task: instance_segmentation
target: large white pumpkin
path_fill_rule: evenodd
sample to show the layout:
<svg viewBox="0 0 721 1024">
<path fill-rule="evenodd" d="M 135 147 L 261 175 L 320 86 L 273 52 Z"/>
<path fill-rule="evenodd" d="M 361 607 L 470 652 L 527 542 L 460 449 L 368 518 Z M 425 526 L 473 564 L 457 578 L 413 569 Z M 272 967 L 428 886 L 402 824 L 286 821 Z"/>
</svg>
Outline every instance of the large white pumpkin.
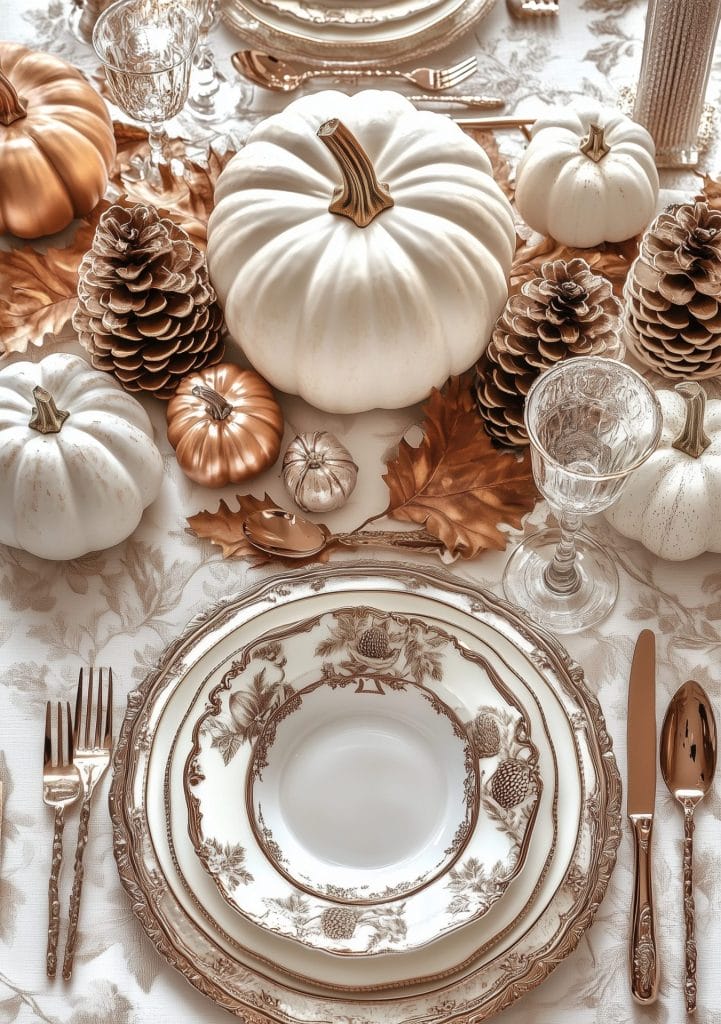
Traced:
<svg viewBox="0 0 721 1024">
<path fill-rule="evenodd" d="M 135 531 L 144 510 L 157 496 L 162 478 L 162 459 L 153 441 L 153 428 L 142 406 L 105 373 L 94 370 L 79 356 L 55 353 L 36 364 L 21 361 L 0 370 L 0 543 L 24 549 L 41 557 L 58 560 L 70 559 L 117 544 Z"/>
<path fill-rule="evenodd" d="M 219 177 L 208 229 L 207 256 L 211 279 L 223 305 L 229 330 L 255 368 L 278 389 L 299 395 L 325 411 L 351 413 L 378 407 L 397 408 L 420 400 L 450 375 L 462 372 L 478 358 L 505 303 L 515 240 L 511 206 L 494 180 L 488 155 L 445 115 L 419 111 L 397 93 L 372 90 L 349 96 L 332 90 L 303 97 L 259 125 Z M 368 201 L 376 213 L 364 227 L 349 217 L 349 206 L 367 212 Z M 328 210 L 344 179 L 340 163 L 348 159 L 347 192 Z M 353 153 L 345 128 L 357 139 L 368 158 Z M 364 191 L 364 179 L 374 168 L 377 181 Z M 335 118 L 342 122 L 339 128 L 319 128 Z"/>
<path fill-rule="evenodd" d="M 721 400 L 711 400 L 706 405 L 704 389 L 695 381 L 678 384 L 675 391 L 660 390 L 656 393 L 663 411 L 663 431 L 657 450 L 629 478 L 619 501 L 605 513 L 606 518 L 622 534 L 637 540 L 659 557 L 677 561 L 691 559 L 706 551 L 721 552 Z"/>
<path fill-rule="evenodd" d="M 533 124 L 531 141 L 517 168 L 515 200 L 518 212 L 531 228 L 566 245 L 586 247 L 629 239 L 645 229 L 656 212 L 659 184 L 653 139 L 647 130 L 614 108 L 590 105 L 577 109 L 553 109 Z"/>
</svg>

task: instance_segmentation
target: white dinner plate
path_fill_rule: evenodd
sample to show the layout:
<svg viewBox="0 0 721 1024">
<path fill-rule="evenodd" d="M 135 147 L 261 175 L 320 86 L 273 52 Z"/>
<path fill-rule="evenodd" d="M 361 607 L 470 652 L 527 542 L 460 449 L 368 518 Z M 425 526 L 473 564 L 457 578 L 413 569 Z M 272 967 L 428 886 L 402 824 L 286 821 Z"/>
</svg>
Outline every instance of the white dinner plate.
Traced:
<svg viewBox="0 0 721 1024">
<path fill-rule="evenodd" d="M 519 699 L 485 658 L 462 647 L 450 634 L 423 620 L 352 605 L 269 631 L 230 660 L 221 683 L 198 702 L 184 774 L 189 833 L 198 856 L 229 905 L 264 928 L 331 953 L 365 956 L 410 951 L 484 916 L 523 868 L 537 816 L 543 785 L 531 723 Z M 556 832 L 551 815 L 543 823 L 548 832 Z"/>
<path fill-rule="evenodd" d="M 386 24 L 390 22 L 409 18 L 445 3 L 445 0 L 366 0 L 360 3 L 350 4 L 343 0 L 316 0 L 309 2 L 302 0 L 258 0 L 260 6 L 276 12 L 282 17 L 303 23 L 307 22 L 321 27 L 330 25 L 355 28 Z"/>
<path fill-rule="evenodd" d="M 241 1015 L 283 1022 L 332 1021 L 343 1015 L 374 1024 L 400 1024 L 429 1016 L 441 1022 L 464 1013 L 483 1020 L 540 982 L 573 948 L 592 920 L 607 885 L 619 838 L 619 778 L 598 705 L 561 648 L 501 602 L 443 574 L 407 567 L 363 563 L 305 571 L 267 582 L 200 620 L 166 653 L 159 668 L 132 698 L 116 752 L 111 802 L 117 859 L 121 876 L 133 899 L 134 909 L 159 950 L 217 1003 Z M 499 654 L 515 662 L 531 692 L 539 692 L 555 745 L 564 750 L 563 729 L 569 734 L 575 772 L 562 764 L 559 776 L 559 805 L 565 782 L 583 789 L 581 818 L 559 814 L 558 847 L 564 857 L 553 857 L 527 918 L 514 922 L 492 949 L 443 982 L 417 986 L 411 978 L 403 992 L 385 991 L 380 984 L 373 992 L 351 995 L 338 988 L 324 994 L 306 982 L 288 980 L 278 968 L 264 965 L 261 958 L 239 953 L 213 920 L 207 920 L 192 901 L 183 903 L 175 881 L 168 880 L 174 866 L 165 829 L 166 803 L 162 785 L 163 769 L 175 738 L 174 721 L 181 721 L 188 696 L 172 711 L 172 700 L 190 677 L 196 689 L 205 678 L 213 686 L 212 668 L 231 654 L 242 631 L 258 634 L 258 616 L 277 610 L 297 616 L 296 600 L 342 593 L 346 604 L 348 589 L 361 593 L 384 590 L 391 601 L 394 591 L 414 598 L 408 613 L 422 613 L 421 600 L 426 600 L 444 623 L 457 614 L 472 632 L 485 634 Z M 341 958 L 318 954 L 254 929 L 267 948 L 293 947 L 298 970 L 302 956 L 312 953 L 335 965 Z M 472 926 L 445 938 L 434 950 L 434 955 L 455 945 Z M 366 967 L 396 962 L 396 957 L 367 958 Z M 424 966 L 423 950 L 411 955 L 420 970 Z M 323 969 L 324 987 L 331 987 L 330 970 Z M 482 922 L 482 926 L 505 903 L 502 899 Z M 508 892 L 508 899 L 523 879 L 524 871 Z M 182 782 L 176 799 L 183 805 Z M 173 795 L 172 762 L 168 777 Z"/>
</svg>

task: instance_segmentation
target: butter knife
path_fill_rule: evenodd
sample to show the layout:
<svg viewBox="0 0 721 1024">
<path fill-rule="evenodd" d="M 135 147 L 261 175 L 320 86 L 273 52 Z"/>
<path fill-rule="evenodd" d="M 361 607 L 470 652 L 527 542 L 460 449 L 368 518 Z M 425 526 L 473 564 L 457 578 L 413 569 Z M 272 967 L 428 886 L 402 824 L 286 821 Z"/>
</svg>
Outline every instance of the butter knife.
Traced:
<svg viewBox="0 0 721 1024">
<path fill-rule="evenodd" d="M 655 634 L 649 630 L 643 630 L 638 637 L 632 662 L 629 686 L 627 723 L 627 757 L 628 761 L 627 812 L 632 827 L 634 846 L 634 883 L 630 951 L 631 992 L 638 1003 L 647 1004 L 656 1001 L 658 989 L 658 965 L 653 904 L 651 847 L 655 801 L 656 769 L 655 659 Z"/>
</svg>

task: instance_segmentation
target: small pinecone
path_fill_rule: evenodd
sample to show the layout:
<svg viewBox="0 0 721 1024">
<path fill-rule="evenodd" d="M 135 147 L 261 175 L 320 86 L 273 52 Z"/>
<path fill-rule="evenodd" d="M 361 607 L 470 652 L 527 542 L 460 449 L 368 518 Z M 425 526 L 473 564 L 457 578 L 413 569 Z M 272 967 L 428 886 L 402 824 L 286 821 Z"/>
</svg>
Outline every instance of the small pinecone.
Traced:
<svg viewBox="0 0 721 1024">
<path fill-rule="evenodd" d="M 325 936 L 333 940 L 349 940 L 353 937 L 357 923 L 358 913 L 351 909 L 339 906 L 325 909 L 321 916 L 321 928 Z"/>
<path fill-rule="evenodd" d="M 658 216 L 644 235 L 638 256 L 631 268 L 626 282 L 627 324 L 630 344 L 636 355 L 659 373 L 674 379 L 704 379 L 721 373 L 721 211 L 711 209 L 705 201 L 673 206 Z"/>
<path fill-rule="evenodd" d="M 480 758 L 493 757 L 499 753 L 501 740 L 498 722 L 495 716 L 489 713 L 483 713 L 474 720 L 469 730 L 471 740 L 476 756 Z"/>
<path fill-rule="evenodd" d="M 501 763 L 491 779 L 491 792 L 494 799 L 500 806 L 509 809 L 518 805 L 525 799 L 530 784 L 531 770 L 526 762 L 515 759 L 510 759 Z"/>
<path fill-rule="evenodd" d="M 474 387 L 476 403 L 488 434 L 502 445 L 520 446 L 529 444 L 523 419 L 525 398 L 536 377 L 559 361 L 570 356 L 620 356 L 622 352 L 618 338 L 622 309 L 607 279 L 593 273 L 585 260 L 578 258 L 568 262 L 561 260 L 548 261 L 541 266 L 541 276 L 525 282 L 519 293 L 510 297 L 495 326 L 488 348 L 478 362 Z"/>
<path fill-rule="evenodd" d="M 381 627 L 368 627 L 361 636 L 358 642 L 357 649 L 362 656 L 372 659 L 384 659 L 388 657 L 389 653 L 389 641 L 387 633 Z"/>
<path fill-rule="evenodd" d="M 222 313 L 209 280 L 204 255 L 190 240 L 186 233 L 149 206 L 137 205 L 131 209 L 115 205 L 102 214 L 91 248 L 85 255 L 79 268 L 78 303 L 72 322 L 95 367 L 113 373 L 127 391 L 147 391 L 164 400 L 171 398 L 181 378 L 190 372 L 217 362 L 223 357 Z"/>
</svg>

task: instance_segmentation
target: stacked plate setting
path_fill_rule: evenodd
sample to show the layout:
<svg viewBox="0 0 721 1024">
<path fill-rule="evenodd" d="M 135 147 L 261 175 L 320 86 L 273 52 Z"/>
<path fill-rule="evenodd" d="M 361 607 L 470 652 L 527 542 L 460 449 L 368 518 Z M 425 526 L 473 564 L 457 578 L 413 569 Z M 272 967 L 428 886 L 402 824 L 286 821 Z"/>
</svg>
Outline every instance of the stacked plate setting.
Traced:
<svg viewBox="0 0 721 1024">
<path fill-rule="evenodd" d="M 394 65 L 441 48 L 461 37 L 493 7 L 495 0 L 362 0 L 361 4 L 346 0 L 313 0 L 309 4 L 298 0 L 223 0 L 221 11 L 226 24 L 256 48 L 266 49 L 278 56 L 336 63 L 375 63 L 387 61 Z"/>
<path fill-rule="evenodd" d="M 111 801 L 117 862 L 137 914 L 159 950 L 200 989 L 221 1005 L 251 1021 L 318 1022 L 345 1017 L 368 1024 L 490 1016 L 538 983 L 574 948 L 605 892 L 620 834 L 618 773 L 598 705 L 562 648 L 503 603 L 443 574 L 384 563 L 359 563 L 276 577 L 192 624 L 131 700 L 116 755 Z"/>
</svg>

